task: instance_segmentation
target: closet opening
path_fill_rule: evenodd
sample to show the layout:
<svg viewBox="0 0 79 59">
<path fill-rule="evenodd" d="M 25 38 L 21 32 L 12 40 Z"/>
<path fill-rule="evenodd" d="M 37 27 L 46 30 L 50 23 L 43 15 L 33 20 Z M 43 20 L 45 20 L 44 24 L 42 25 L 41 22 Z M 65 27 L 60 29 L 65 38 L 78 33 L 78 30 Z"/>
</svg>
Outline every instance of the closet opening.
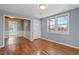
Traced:
<svg viewBox="0 0 79 59">
<path fill-rule="evenodd" d="M 5 22 L 4 29 L 4 46 L 13 44 L 20 43 L 21 40 L 24 39 L 30 39 L 31 37 L 31 21 L 23 18 L 10 16 L 5 16 L 4 19 L 4 24 Z"/>
</svg>

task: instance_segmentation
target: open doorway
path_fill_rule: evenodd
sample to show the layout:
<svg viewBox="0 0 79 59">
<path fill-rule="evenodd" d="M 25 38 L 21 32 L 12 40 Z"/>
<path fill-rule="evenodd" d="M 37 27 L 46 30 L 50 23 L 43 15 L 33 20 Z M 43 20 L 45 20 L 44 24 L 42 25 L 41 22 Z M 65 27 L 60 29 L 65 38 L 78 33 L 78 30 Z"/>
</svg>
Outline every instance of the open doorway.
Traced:
<svg viewBox="0 0 79 59">
<path fill-rule="evenodd" d="M 16 17 L 10 16 L 5 16 L 5 28 L 4 35 L 4 39 L 5 43 L 4 41 L 5 45 L 9 45 L 17 43 L 19 40 L 19 39 L 23 38 L 30 39 L 31 35 L 30 31 L 31 33 L 31 26 L 30 28 L 31 24 L 31 21 L 26 19 Z"/>
</svg>

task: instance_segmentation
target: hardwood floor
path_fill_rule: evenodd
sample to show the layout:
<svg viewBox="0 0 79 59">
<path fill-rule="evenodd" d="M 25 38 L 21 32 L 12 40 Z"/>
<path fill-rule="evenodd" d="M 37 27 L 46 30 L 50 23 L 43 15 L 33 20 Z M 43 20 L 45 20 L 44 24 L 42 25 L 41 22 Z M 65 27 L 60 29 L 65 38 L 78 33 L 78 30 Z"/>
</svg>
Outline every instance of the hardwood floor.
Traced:
<svg viewBox="0 0 79 59">
<path fill-rule="evenodd" d="M 34 45 L 31 41 L 23 37 L 17 37 L 15 38 L 14 36 L 14 42 L 11 44 L 5 44 L 7 45 L 3 48 L 1 48 L 0 53 L 0 54 L 5 55 L 32 55 L 33 53 L 33 55 L 37 53 L 36 47 Z M 8 42 L 8 39 L 5 41 Z M 12 41 L 13 41 L 13 40 L 12 39 Z"/>
<path fill-rule="evenodd" d="M 79 49 L 77 49 L 66 46 L 53 42 L 52 42 L 42 39 L 39 38 L 39 39 L 34 40 L 33 42 L 40 51 L 40 54 L 43 55 L 79 55 Z"/>
<path fill-rule="evenodd" d="M 6 44 L 5 47 L 2 48 L 0 48 L 0 53 L 1 55 L 37 55 L 38 53 L 39 55 L 79 55 L 79 49 L 71 48 L 72 47 L 64 46 L 65 45 L 58 44 L 54 42 L 51 42 L 40 38 L 39 39 L 35 39 L 34 41 L 31 41 L 23 37 L 14 37 L 12 40 L 12 41 L 14 41 L 14 42 L 12 42 L 12 44 L 11 43 L 10 44 L 8 40 L 10 40 L 10 38 L 9 39 L 6 39 Z M 9 43 L 9 44 L 8 44 Z"/>
</svg>

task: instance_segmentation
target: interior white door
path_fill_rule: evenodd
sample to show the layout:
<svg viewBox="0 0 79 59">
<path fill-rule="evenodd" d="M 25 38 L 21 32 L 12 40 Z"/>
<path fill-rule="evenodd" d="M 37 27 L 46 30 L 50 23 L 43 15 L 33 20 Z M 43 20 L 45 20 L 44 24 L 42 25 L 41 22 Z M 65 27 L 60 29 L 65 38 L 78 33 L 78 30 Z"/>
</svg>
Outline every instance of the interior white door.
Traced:
<svg viewBox="0 0 79 59">
<path fill-rule="evenodd" d="M 33 20 L 33 39 L 41 38 L 41 21 L 36 19 L 37 20 Z"/>
</svg>

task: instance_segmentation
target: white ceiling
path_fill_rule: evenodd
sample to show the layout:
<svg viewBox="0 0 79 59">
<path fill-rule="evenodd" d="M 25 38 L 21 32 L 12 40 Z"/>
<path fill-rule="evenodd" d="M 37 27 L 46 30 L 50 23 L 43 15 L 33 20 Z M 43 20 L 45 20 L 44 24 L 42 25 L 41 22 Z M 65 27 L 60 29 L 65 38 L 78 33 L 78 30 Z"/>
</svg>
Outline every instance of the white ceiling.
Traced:
<svg viewBox="0 0 79 59">
<path fill-rule="evenodd" d="M 56 14 L 62 12 L 67 11 L 72 9 L 79 8 L 79 4 L 48 4 L 48 8 L 45 10 L 41 10 L 39 9 L 39 5 L 37 4 L 2 4 L 1 6 L 0 4 L 0 9 L 3 10 L 4 10 L 15 13 L 23 15 L 27 15 L 32 17 L 41 18 L 45 17 Z"/>
</svg>

